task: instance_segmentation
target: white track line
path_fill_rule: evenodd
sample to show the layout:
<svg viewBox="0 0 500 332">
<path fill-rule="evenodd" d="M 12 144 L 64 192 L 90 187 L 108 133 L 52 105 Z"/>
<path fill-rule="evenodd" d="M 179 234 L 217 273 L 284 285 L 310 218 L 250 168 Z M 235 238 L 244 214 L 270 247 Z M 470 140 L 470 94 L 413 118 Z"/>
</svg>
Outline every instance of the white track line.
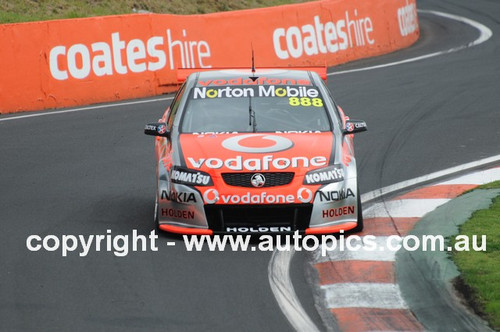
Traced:
<svg viewBox="0 0 500 332">
<path fill-rule="evenodd" d="M 328 73 L 327 76 L 344 74 L 349 73 L 371 70 L 394 66 L 413 62 L 459 51 L 469 47 L 472 47 L 480 44 L 491 38 L 493 34 L 491 30 L 486 26 L 476 21 L 464 17 L 431 10 L 418 10 L 418 12 L 430 14 L 458 21 L 476 28 L 480 32 L 480 36 L 475 40 L 473 42 L 446 50 L 423 55 L 416 57 L 394 62 L 378 65 L 360 68 Z"/>
<path fill-rule="evenodd" d="M 364 210 L 363 215 L 367 218 L 412 218 L 416 217 L 420 218 L 432 211 L 439 206 L 444 204 L 451 199 L 404 199 L 400 200 L 393 200 L 386 202 L 376 203 L 366 210 L 366 215 Z"/>
<path fill-rule="evenodd" d="M 320 263 L 338 261 L 375 261 L 394 262 L 397 251 L 395 250 L 391 250 L 386 246 L 389 242 L 389 236 L 377 236 L 375 239 L 371 238 L 370 242 L 375 244 L 375 248 L 379 250 L 371 250 L 368 248 L 363 246 L 363 237 L 355 238 L 354 240 L 350 237 L 350 245 L 353 247 L 358 247 L 362 249 L 358 250 L 341 250 L 337 248 L 336 250 L 327 250 L 324 256 L 320 249 L 312 252 L 313 256 L 313 261 L 316 263 Z M 390 241 L 391 245 L 395 245 L 398 243 L 396 239 Z"/>
<path fill-rule="evenodd" d="M 99 109 L 107 108 L 124 106 L 140 104 L 155 102 L 173 99 L 173 97 L 166 97 L 164 98 L 160 98 L 145 100 L 134 101 L 117 103 L 111 104 L 107 104 L 91 106 L 63 110 L 57 111 L 49 111 L 41 113 L 32 114 L 28 114 L 3 118 L 0 118 L 0 122 L 5 121 L 17 120 L 21 119 L 51 115 L 63 114 L 76 112 L 83 111 Z"/>
<path fill-rule="evenodd" d="M 337 284 L 324 285 L 320 287 L 326 293 L 326 304 L 329 309 L 340 308 L 370 308 L 393 309 L 406 309 L 407 305 L 403 299 L 398 285 L 390 283 L 335 283 Z"/>
<path fill-rule="evenodd" d="M 361 197 L 362 203 L 367 202 L 387 194 L 405 189 L 414 185 L 416 185 L 442 177 L 448 176 L 457 173 L 462 172 L 490 164 L 496 163 L 500 161 L 500 155 L 496 155 L 491 157 L 468 163 L 443 170 L 412 179 L 404 181 L 388 186 L 372 191 L 362 195 Z"/>
<path fill-rule="evenodd" d="M 446 185 L 463 184 L 480 185 L 488 183 L 495 181 L 500 178 L 500 167 L 494 168 L 468 175 L 461 176 L 452 180 L 441 182 L 436 185 Z"/>
<path fill-rule="evenodd" d="M 268 266 L 268 276 L 272 291 L 282 311 L 288 319 L 292 326 L 298 331 L 310 331 L 314 332 L 319 330 L 309 317 L 301 305 L 299 300 L 295 293 L 289 274 L 290 262 L 294 252 L 292 247 L 292 250 L 286 251 L 274 251 Z"/>
</svg>

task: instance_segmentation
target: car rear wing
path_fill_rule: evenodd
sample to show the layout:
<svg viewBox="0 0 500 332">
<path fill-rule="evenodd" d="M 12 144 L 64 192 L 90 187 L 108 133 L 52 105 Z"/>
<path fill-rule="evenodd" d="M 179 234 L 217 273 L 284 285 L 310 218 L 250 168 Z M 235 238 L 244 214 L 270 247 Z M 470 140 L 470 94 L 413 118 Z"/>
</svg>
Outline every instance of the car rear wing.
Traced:
<svg viewBox="0 0 500 332">
<path fill-rule="evenodd" d="M 177 68 L 177 80 L 181 83 L 185 81 L 189 75 L 198 72 L 212 71 L 219 70 L 238 70 L 249 71 L 251 74 L 251 69 L 247 67 L 220 67 L 216 68 Z M 256 75 L 261 70 L 272 70 L 277 69 L 292 70 L 309 71 L 316 72 L 326 83 L 327 77 L 327 67 L 317 67 L 311 66 L 313 67 L 258 67 L 255 73 Z"/>
</svg>

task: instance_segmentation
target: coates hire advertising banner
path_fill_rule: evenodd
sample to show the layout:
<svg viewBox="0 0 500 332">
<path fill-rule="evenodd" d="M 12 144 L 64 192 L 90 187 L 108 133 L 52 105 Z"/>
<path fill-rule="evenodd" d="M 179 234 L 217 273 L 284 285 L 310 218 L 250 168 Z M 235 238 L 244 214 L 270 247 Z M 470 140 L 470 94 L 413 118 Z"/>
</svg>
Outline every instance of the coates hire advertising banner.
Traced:
<svg viewBox="0 0 500 332">
<path fill-rule="evenodd" d="M 0 109 L 1 113 L 64 107 L 156 95 L 173 91 L 177 88 L 176 68 L 250 67 L 252 45 L 254 50 L 256 66 L 288 66 L 333 65 L 361 58 L 387 53 L 410 45 L 418 39 L 419 31 L 415 0 L 379 0 L 375 1 L 339 0 L 326 0 L 276 7 L 202 15 L 137 14 L 90 18 L 0 25 Z"/>
</svg>

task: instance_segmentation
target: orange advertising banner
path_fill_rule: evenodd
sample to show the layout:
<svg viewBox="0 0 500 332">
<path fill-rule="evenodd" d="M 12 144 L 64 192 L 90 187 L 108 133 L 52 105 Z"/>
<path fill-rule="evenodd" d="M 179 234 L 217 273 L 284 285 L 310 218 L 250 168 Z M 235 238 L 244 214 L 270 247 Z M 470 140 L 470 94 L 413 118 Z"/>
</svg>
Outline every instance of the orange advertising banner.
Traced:
<svg viewBox="0 0 500 332">
<path fill-rule="evenodd" d="M 324 0 L 284 6 L 200 15 L 138 14 L 0 25 L 0 113 L 57 108 L 157 95 L 174 91 L 178 85 L 176 68 L 246 67 L 251 65 L 251 50 L 254 50 L 256 67 L 291 66 L 330 66 L 362 58 L 379 55 L 409 46 L 419 38 L 419 29 L 415 0 Z"/>
</svg>

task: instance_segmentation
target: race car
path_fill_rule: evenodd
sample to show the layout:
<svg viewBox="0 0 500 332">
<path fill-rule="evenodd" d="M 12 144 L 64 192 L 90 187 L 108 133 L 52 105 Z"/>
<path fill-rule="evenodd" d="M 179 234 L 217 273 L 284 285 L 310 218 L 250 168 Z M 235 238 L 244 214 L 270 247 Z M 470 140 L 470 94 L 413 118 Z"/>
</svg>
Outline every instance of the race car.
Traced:
<svg viewBox="0 0 500 332">
<path fill-rule="evenodd" d="M 353 134 L 367 130 L 365 121 L 349 119 L 335 102 L 325 84 L 326 68 L 269 68 L 257 70 L 253 69 L 179 70 L 178 75 L 183 83 L 161 119 L 145 126 L 145 134 L 156 136 L 155 151 L 157 166 L 157 185 L 154 218 L 159 230 L 181 234 L 206 235 L 225 233 L 280 233 L 323 234 L 344 231 L 360 231 L 364 228 L 353 146 Z"/>
</svg>

